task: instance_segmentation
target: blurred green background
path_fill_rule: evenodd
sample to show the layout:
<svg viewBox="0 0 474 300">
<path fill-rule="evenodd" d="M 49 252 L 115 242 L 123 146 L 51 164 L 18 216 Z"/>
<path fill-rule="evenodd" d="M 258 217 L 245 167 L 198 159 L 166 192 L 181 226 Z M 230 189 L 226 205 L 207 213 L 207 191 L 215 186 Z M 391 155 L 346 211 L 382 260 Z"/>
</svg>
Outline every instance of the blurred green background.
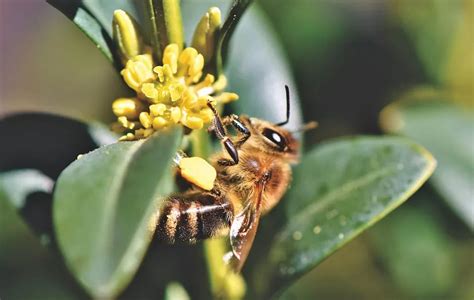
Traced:
<svg viewBox="0 0 474 300">
<path fill-rule="evenodd" d="M 306 144 L 311 145 L 333 137 L 354 134 L 382 134 L 378 116 L 382 109 L 409 91 L 425 87 L 451 95 L 448 100 L 471 115 L 474 97 L 474 0 L 292 0 L 261 0 L 260 4 L 286 50 L 300 96 L 305 120 L 318 120 L 320 127 L 306 135 Z M 446 194 L 441 195 L 436 186 L 427 185 L 400 208 L 310 272 L 281 297 L 288 299 L 474 299 L 474 238 L 468 221 L 459 217 Z M 60 13 L 42 1 L 2 0 L 0 6 L 0 115 L 27 110 L 51 112 L 87 120 L 111 120 L 110 104 L 112 100 L 126 93 L 115 70 L 76 27 Z M 50 256 L 11 209 L 0 206 L 0 298 L 14 299 L 17 291 L 29 287 L 31 299 L 37 297 L 35 286 L 42 286 L 42 298 L 84 297 L 79 288 L 62 276 L 64 266 L 49 267 Z M 463 178 L 471 185 L 464 209 L 472 224 L 474 217 L 474 174 L 471 168 Z M 471 166 L 474 158 L 474 127 L 469 122 L 466 136 L 461 137 L 465 143 L 467 156 L 460 164 Z M 436 123 L 431 130 L 437 132 Z"/>
</svg>

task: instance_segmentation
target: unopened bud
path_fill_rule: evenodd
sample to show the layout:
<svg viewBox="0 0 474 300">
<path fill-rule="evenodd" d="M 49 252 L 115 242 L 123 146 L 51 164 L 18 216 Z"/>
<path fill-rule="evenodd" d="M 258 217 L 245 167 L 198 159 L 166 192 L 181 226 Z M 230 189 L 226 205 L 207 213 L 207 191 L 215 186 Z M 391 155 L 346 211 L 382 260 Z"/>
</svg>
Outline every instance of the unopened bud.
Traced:
<svg viewBox="0 0 474 300">
<path fill-rule="evenodd" d="M 112 25 L 113 29 L 113 38 L 119 50 L 121 61 L 125 65 L 128 60 L 138 55 L 143 54 L 143 44 L 142 39 L 137 22 L 126 12 L 122 10 L 114 10 L 113 23 Z"/>
</svg>

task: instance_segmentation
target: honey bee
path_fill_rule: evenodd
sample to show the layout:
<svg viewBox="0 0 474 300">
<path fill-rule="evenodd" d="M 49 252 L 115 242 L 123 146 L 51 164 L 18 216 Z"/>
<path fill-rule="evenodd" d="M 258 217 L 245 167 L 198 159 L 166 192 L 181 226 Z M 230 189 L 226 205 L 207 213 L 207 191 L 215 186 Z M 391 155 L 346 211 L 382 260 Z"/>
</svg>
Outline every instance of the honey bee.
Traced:
<svg viewBox="0 0 474 300">
<path fill-rule="evenodd" d="M 210 161 L 218 173 L 213 190 L 207 191 L 194 186 L 186 192 L 169 196 L 162 207 L 156 231 L 158 239 L 172 244 L 179 242 L 190 243 L 209 238 L 223 236 L 229 234 L 232 253 L 229 261 L 234 271 L 240 271 L 249 253 L 255 237 L 260 217 L 272 209 L 281 199 L 291 180 L 291 169 L 290 165 L 298 161 L 299 144 L 291 132 L 281 127 L 289 122 L 289 89 L 285 85 L 287 109 L 286 120 L 277 124 L 243 115 L 232 115 L 221 118 L 213 106 L 209 104 L 215 116 L 208 130 L 214 133 L 221 142 L 223 151 L 212 156 Z M 231 126 L 236 129 L 237 135 L 229 138 L 226 127 Z"/>
</svg>

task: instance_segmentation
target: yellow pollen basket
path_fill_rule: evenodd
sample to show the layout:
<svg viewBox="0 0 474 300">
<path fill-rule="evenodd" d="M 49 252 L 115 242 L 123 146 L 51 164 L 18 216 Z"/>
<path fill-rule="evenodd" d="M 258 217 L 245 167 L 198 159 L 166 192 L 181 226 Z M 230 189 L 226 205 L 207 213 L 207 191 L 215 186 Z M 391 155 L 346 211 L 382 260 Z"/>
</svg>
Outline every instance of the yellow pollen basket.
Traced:
<svg viewBox="0 0 474 300">
<path fill-rule="evenodd" d="M 191 183 L 205 190 L 211 191 L 214 186 L 214 184 L 217 174 L 215 168 L 202 158 L 198 157 L 185 157 L 180 160 L 179 165 L 182 177 Z"/>
</svg>

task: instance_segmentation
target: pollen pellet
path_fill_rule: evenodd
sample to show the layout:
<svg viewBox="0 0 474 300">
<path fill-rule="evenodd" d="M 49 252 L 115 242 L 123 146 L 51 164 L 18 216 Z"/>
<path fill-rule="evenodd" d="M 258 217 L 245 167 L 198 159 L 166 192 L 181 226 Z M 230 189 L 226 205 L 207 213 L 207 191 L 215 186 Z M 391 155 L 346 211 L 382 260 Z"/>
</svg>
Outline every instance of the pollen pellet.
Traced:
<svg viewBox="0 0 474 300">
<path fill-rule="evenodd" d="M 140 122 L 146 130 L 152 126 L 152 117 L 146 112 L 142 112 L 141 114 L 140 112 L 139 118 Z"/>
<path fill-rule="evenodd" d="M 179 166 L 183 178 L 199 187 L 206 190 L 210 190 L 213 188 L 216 177 L 216 171 L 212 165 L 211 165 L 205 160 L 199 157 L 188 157 L 180 159 Z"/>
</svg>

